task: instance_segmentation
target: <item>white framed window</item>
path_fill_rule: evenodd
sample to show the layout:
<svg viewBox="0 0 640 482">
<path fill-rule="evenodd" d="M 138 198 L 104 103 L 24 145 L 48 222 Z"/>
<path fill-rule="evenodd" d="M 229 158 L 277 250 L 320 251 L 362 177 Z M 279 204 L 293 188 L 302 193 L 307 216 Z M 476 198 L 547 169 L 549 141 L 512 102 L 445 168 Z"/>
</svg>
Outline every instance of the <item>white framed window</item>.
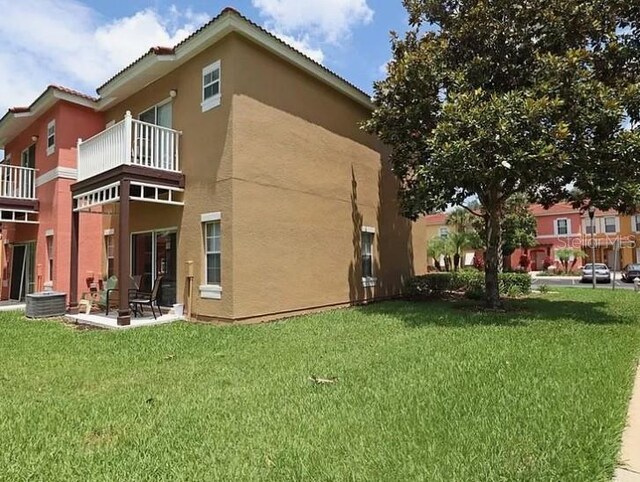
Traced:
<svg viewBox="0 0 640 482">
<path fill-rule="evenodd" d="M 592 224 L 591 218 L 583 218 L 583 230 L 584 234 L 592 234 L 592 230 L 594 235 L 597 233 L 597 220 L 594 219 Z"/>
<path fill-rule="evenodd" d="M 104 235 L 105 250 L 106 264 L 106 272 L 107 278 L 112 277 L 115 273 L 115 245 L 114 234 L 110 233 Z"/>
<path fill-rule="evenodd" d="M 55 119 L 48 123 L 47 128 L 47 147 L 46 151 L 47 155 L 52 155 L 55 151 L 56 140 Z"/>
<path fill-rule="evenodd" d="M 603 220 L 604 232 L 610 234 L 615 233 L 618 231 L 617 226 L 617 218 L 615 217 L 604 217 Z"/>
<path fill-rule="evenodd" d="M 35 163 L 36 161 L 35 156 L 36 152 L 36 148 L 35 143 L 30 146 L 21 153 L 21 167 L 35 168 Z"/>
<path fill-rule="evenodd" d="M 376 283 L 376 279 L 374 276 L 373 258 L 375 234 L 375 228 L 369 227 L 363 227 L 361 234 L 361 258 L 362 280 L 364 287 L 374 287 Z"/>
<path fill-rule="evenodd" d="M 202 113 L 220 105 L 221 101 L 221 61 L 217 61 L 205 67 L 202 71 Z"/>
<path fill-rule="evenodd" d="M 446 239 L 449 235 L 449 231 L 448 227 L 440 227 L 439 230 L 439 236 Z"/>
<path fill-rule="evenodd" d="M 200 294 L 202 298 L 221 299 L 222 288 L 221 281 L 221 213 L 218 212 L 214 213 L 202 214 L 201 219 L 204 242 L 204 284 L 200 286 Z"/>
<path fill-rule="evenodd" d="M 565 218 L 560 218 L 555 220 L 555 234 L 559 236 L 567 235 L 570 234 L 570 220 Z"/>
<path fill-rule="evenodd" d="M 634 232 L 640 232 L 640 215 L 636 215 L 632 217 L 633 228 Z"/>
<path fill-rule="evenodd" d="M 47 277 L 48 281 L 53 282 L 54 278 L 54 235 L 46 235 L 47 259 Z"/>
</svg>

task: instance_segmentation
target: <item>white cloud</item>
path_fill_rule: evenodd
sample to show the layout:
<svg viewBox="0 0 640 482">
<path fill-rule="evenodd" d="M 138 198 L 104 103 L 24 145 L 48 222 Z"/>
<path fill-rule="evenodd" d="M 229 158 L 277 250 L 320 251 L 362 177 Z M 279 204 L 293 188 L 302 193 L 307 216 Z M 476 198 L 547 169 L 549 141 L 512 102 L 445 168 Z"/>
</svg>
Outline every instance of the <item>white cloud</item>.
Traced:
<svg viewBox="0 0 640 482">
<path fill-rule="evenodd" d="M 324 53 L 320 45 L 338 45 L 351 35 L 352 29 L 359 25 L 366 25 L 373 20 L 374 11 L 370 8 L 366 0 L 323 0 L 319 1 L 289 0 L 252 0 L 252 5 L 259 10 L 260 14 L 265 20 L 265 26 L 290 45 L 301 50 L 317 60 L 319 58 L 324 59 Z"/>
<path fill-rule="evenodd" d="M 76 0 L 0 0 L 2 19 L 0 23 L 0 75 L 0 111 L 5 111 L 9 106 L 30 104 L 44 89 L 48 84 L 63 84 L 92 94 L 97 87 L 122 68 L 146 52 L 152 46 L 172 46 L 186 37 L 208 19 L 207 15 L 198 13 L 173 6 L 165 12 L 159 12 L 153 9 L 145 9 L 130 16 L 107 21 L 94 10 Z"/>
</svg>

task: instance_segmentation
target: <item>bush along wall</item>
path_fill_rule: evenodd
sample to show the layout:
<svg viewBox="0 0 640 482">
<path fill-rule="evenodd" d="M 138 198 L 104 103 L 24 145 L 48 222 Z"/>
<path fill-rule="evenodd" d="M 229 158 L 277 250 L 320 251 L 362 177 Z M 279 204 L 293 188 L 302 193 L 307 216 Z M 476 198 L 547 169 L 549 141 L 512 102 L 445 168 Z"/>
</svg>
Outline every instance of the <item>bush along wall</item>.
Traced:
<svg viewBox="0 0 640 482">
<path fill-rule="evenodd" d="M 417 298 L 437 296 L 446 292 L 462 292 L 470 298 L 480 298 L 484 296 L 484 273 L 477 271 L 462 271 L 458 272 L 447 272 L 431 273 L 410 278 L 405 287 L 405 292 L 409 297 Z M 499 273 L 500 295 L 512 297 L 529 294 L 531 290 L 531 277 L 525 273 Z"/>
</svg>

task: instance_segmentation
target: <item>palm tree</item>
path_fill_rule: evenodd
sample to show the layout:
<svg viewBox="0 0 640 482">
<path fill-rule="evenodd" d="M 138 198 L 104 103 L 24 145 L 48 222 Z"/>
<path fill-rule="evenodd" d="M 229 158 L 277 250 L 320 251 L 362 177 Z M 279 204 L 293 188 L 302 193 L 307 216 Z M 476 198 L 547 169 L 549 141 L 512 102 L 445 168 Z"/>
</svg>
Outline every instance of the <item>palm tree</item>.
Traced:
<svg viewBox="0 0 640 482">
<path fill-rule="evenodd" d="M 473 247 L 473 238 L 471 234 L 466 232 L 454 232 L 449 235 L 447 239 L 451 246 L 453 253 L 453 267 L 456 272 L 461 266 L 461 257 L 463 252 L 467 249 Z"/>
<path fill-rule="evenodd" d="M 433 259 L 434 266 L 438 271 L 442 271 L 442 267 L 440 263 L 440 259 L 445 255 L 446 248 L 445 247 L 446 241 L 444 238 L 437 236 L 430 240 L 427 244 L 427 256 Z"/>
<path fill-rule="evenodd" d="M 462 207 L 458 207 L 449 213 L 446 220 L 446 224 L 455 228 L 456 232 L 461 233 L 466 233 L 473 230 L 473 221 L 472 214 L 468 211 Z"/>
</svg>

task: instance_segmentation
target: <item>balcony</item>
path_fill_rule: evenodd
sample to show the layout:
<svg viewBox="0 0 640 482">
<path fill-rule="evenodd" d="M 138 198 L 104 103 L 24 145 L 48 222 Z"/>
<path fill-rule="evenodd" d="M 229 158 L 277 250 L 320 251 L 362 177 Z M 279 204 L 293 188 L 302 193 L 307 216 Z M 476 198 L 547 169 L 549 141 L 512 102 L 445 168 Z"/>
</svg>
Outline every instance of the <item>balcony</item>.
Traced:
<svg viewBox="0 0 640 482">
<path fill-rule="evenodd" d="M 36 183 L 35 185 L 36 169 L 18 166 L 0 163 L 0 222 L 37 223 L 38 201 L 36 197 Z"/>
<path fill-rule="evenodd" d="M 180 132 L 172 129 L 140 121 L 132 118 L 131 113 L 127 112 L 123 121 L 117 123 L 86 141 L 78 140 L 78 183 L 123 166 L 133 166 L 167 173 L 180 174 L 179 157 L 179 146 Z"/>
</svg>

